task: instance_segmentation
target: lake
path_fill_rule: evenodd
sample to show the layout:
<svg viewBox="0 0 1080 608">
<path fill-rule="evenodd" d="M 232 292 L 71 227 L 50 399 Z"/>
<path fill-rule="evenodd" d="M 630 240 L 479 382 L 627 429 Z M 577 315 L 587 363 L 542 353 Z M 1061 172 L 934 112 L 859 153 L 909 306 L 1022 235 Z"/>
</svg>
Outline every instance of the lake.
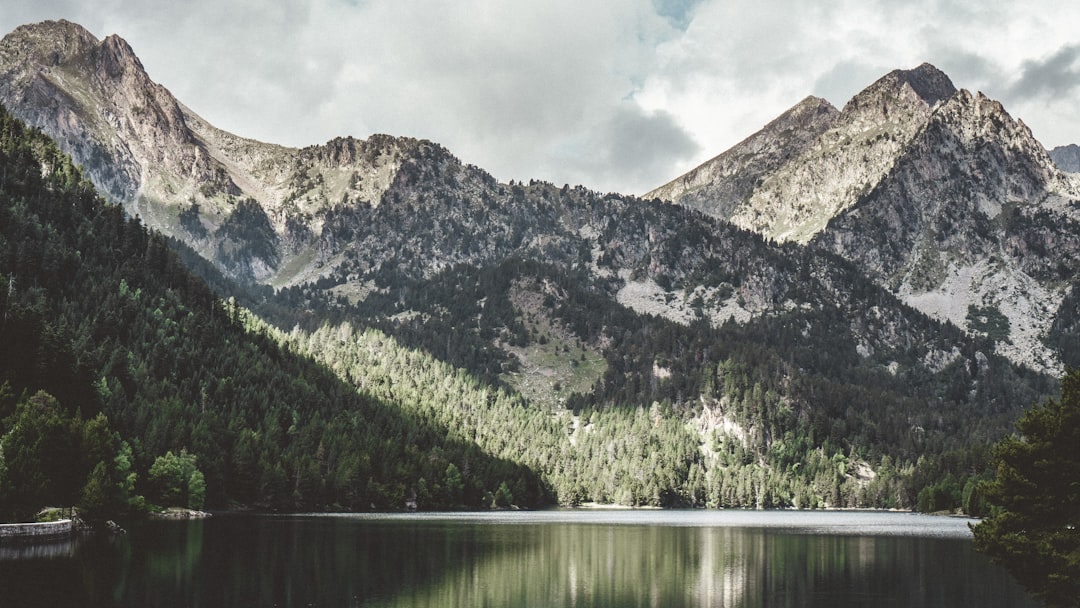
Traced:
<svg viewBox="0 0 1080 608">
<path fill-rule="evenodd" d="M 966 519 L 883 512 L 555 510 L 528 512 L 296 516 L 219 515 L 205 521 L 140 523 L 120 538 L 94 537 L 40 547 L 0 546 L 0 605 L 7 607 L 56 606 L 205 607 L 227 606 L 422 607 L 482 606 L 679 607 L 846 606 L 1001 607 L 1038 606 L 1005 572 L 974 551 Z"/>
</svg>

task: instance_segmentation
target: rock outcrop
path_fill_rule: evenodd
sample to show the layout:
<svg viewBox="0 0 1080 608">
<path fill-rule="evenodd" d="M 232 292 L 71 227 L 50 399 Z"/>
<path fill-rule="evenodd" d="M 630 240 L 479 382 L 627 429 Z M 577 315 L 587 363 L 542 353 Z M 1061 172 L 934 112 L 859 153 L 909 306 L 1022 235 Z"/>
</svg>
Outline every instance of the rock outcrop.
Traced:
<svg viewBox="0 0 1080 608">
<path fill-rule="evenodd" d="M 178 102 L 166 88 L 152 81 L 128 44 L 115 34 L 99 40 L 81 26 L 65 21 L 49 21 L 17 28 L 0 41 L 0 102 L 19 118 L 50 135 L 76 160 L 99 189 L 151 226 L 190 244 L 232 276 L 282 284 L 301 283 L 319 273 L 316 237 L 327 216 L 343 205 L 378 205 L 403 162 L 429 143 L 381 135 L 364 140 L 341 138 L 322 146 L 296 149 L 245 139 L 218 129 Z M 244 216 L 228 221 L 248 198 L 256 202 L 274 232 L 273 245 L 250 248 L 230 237 Z"/>
<path fill-rule="evenodd" d="M 990 310 L 1008 319 L 1010 331 L 997 347 L 1016 361 L 1058 373 L 1062 364 L 1044 341 L 1077 269 L 1080 180 L 1062 172 L 1022 122 L 1013 119 L 1000 104 L 979 93 L 957 90 L 947 76 L 927 63 L 914 69 L 893 71 L 859 93 L 821 130 L 821 122 L 805 126 L 801 136 L 778 132 L 770 125 L 747 140 L 763 150 L 775 146 L 796 150 L 788 142 L 799 141 L 798 152 L 755 172 L 749 164 L 729 172 L 714 171 L 718 159 L 745 158 L 740 145 L 651 194 L 707 212 L 775 240 L 809 243 L 858 263 L 869 276 L 921 311 L 979 333 L 979 311 Z M 1055 151 L 1059 165 L 1069 166 L 1068 149 Z"/>
</svg>

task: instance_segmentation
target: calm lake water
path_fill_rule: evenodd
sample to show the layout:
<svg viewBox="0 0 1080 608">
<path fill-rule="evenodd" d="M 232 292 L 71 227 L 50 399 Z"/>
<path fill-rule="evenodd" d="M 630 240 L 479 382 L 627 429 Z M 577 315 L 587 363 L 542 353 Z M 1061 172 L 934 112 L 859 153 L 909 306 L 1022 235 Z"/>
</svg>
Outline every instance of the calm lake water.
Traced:
<svg viewBox="0 0 1080 608">
<path fill-rule="evenodd" d="M 336 516 L 273 516 L 223 515 L 197 522 L 150 522 L 131 527 L 127 536 L 32 547 L 0 546 L 0 606 L 129 606 L 133 607 L 302 606 L 451 607 L 455 606 L 708 607 L 844 606 L 1005 607 L 1038 605 L 1001 570 L 974 551 L 965 519 L 874 512 L 630 511 L 560 511 Z"/>
</svg>

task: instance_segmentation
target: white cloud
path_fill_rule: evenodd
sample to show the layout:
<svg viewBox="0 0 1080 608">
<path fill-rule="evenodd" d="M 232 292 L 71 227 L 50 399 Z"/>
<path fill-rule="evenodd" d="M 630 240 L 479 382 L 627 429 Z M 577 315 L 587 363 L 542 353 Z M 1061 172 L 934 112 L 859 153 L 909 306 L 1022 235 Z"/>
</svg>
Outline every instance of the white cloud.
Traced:
<svg viewBox="0 0 1080 608">
<path fill-rule="evenodd" d="M 1058 1 L 1022 6 L 1009 2 L 929 0 L 901 3 L 883 0 L 810 3 L 787 0 L 748 4 L 714 0 L 555 0 L 533 1 L 461 0 L 451 3 L 416 0 L 175 0 L 166 4 L 129 0 L 42 0 L 5 9 L 0 15 L 0 30 L 9 31 L 21 23 L 61 17 L 81 23 L 100 37 L 115 32 L 129 41 L 152 76 L 209 121 L 238 134 L 290 145 L 317 144 L 339 135 L 365 136 L 376 131 L 432 139 L 504 180 L 537 178 L 633 193 L 644 192 L 734 144 L 810 93 L 824 96 L 838 106 L 885 72 L 930 61 L 948 73 L 958 87 L 981 90 L 1001 100 L 1013 115 L 1021 117 L 1048 146 L 1080 141 L 1080 121 L 1075 115 L 1077 88 L 1060 80 L 1077 74 L 1075 24 L 1080 22 L 1080 4 Z"/>
<path fill-rule="evenodd" d="M 1048 147 L 1080 140 L 1080 121 L 1075 116 L 1076 99 L 1075 24 L 1080 22 L 1080 4 L 1063 2 L 1028 3 L 928 1 L 899 3 L 880 0 L 831 3 L 765 2 L 752 11 L 716 0 L 700 7 L 685 35 L 664 44 L 658 49 L 662 60 L 637 97 L 645 108 L 670 111 L 684 128 L 693 133 L 704 150 L 683 169 L 729 148 L 810 93 L 825 97 L 840 108 L 853 94 L 894 68 L 910 68 L 928 60 L 949 74 L 958 87 L 981 90 L 1001 100 L 1014 116 L 1020 116 Z"/>
</svg>

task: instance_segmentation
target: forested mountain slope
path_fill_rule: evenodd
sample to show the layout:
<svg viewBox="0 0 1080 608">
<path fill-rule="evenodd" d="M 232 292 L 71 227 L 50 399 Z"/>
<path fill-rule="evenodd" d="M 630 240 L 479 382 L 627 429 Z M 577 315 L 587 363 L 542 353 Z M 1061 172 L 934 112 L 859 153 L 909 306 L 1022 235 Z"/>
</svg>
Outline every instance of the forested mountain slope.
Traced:
<svg viewBox="0 0 1080 608">
<path fill-rule="evenodd" d="M 401 409 L 343 383 L 327 369 L 275 343 L 267 334 L 244 327 L 241 312 L 217 299 L 203 283 L 184 268 L 161 236 L 102 200 L 50 140 L 0 110 L 0 275 L 5 289 L 0 290 L 0 394 L 0 425 L 9 484 L 3 495 L 4 506 L 19 512 L 14 445 L 9 440 L 17 422 L 15 404 L 41 389 L 55 397 L 69 417 L 90 419 L 100 412 L 131 449 L 133 471 L 143 480 L 153 460 L 169 451 L 190 450 L 205 475 L 208 504 L 220 507 L 234 503 L 280 508 L 401 508 L 423 478 L 445 491 L 429 497 L 429 506 L 480 505 L 504 483 L 516 487 L 518 504 L 541 504 L 551 499 L 542 481 L 527 468 L 483 454 L 471 441 L 447 438 L 446 428 L 409 416 Z M 450 489 L 444 482 L 451 463 L 459 469 L 458 485 Z"/>
<path fill-rule="evenodd" d="M 184 375 L 205 346 L 190 346 L 179 359 L 170 347 L 102 345 L 74 334 L 75 345 L 99 344 L 88 373 L 99 382 L 110 420 L 131 437 L 161 437 L 141 453 L 142 465 L 162 451 L 183 446 L 220 463 L 213 498 L 282 506 L 399 507 L 413 498 L 422 506 L 588 501 L 726 506 L 913 506 L 939 491 L 937 505 L 958 504 L 965 481 L 984 472 L 987 444 L 1002 434 L 1021 409 L 1053 390 L 1053 382 L 995 355 L 993 337 L 971 335 L 913 310 L 846 259 L 819 248 L 777 243 L 691 208 L 539 182 L 503 184 L 434 143 L 379 135 L 296 150 L 247 141 L 212 128 L 150 81 L 127 45 L 113 36 L 100 43 L 79 26 L 60 22 L 19 28 L 0 43 L 0 94 L 17 112 L 57 137 L 96 182 L 151 228 L 173 236 L 170 242 L 140 227 L 136 252 L 168 243 L 221 294 L 242 306 L 208 306 L 209 332 L 253 350 L 255 365 Z M 112 300 L 142 302 L 162 272 L 124 275 L 106 263 L 97 287 L 116 285 Z M 313 356 L 335 375 L 305 381 L 293 394 L 250 373 L 278 374 L 277 361 L 302 368 Z M 151 310 L 197 336 L 203 322 L 192 305 L 171 306 L 157 294 Z M 829 127 L 837 117 L 827 106 L 808 102 L 807 114 L 775 125 Z M 110 187 L 119 169 L 130 162 L 139 168 L 128 189 Z M 784 155 L 764 144 L 763 172 Z M 914 108 L 936 90 L 918 85 Z M 790 145 L 805 146 L 808 138 L 793 132 Z"/>
</svg>

